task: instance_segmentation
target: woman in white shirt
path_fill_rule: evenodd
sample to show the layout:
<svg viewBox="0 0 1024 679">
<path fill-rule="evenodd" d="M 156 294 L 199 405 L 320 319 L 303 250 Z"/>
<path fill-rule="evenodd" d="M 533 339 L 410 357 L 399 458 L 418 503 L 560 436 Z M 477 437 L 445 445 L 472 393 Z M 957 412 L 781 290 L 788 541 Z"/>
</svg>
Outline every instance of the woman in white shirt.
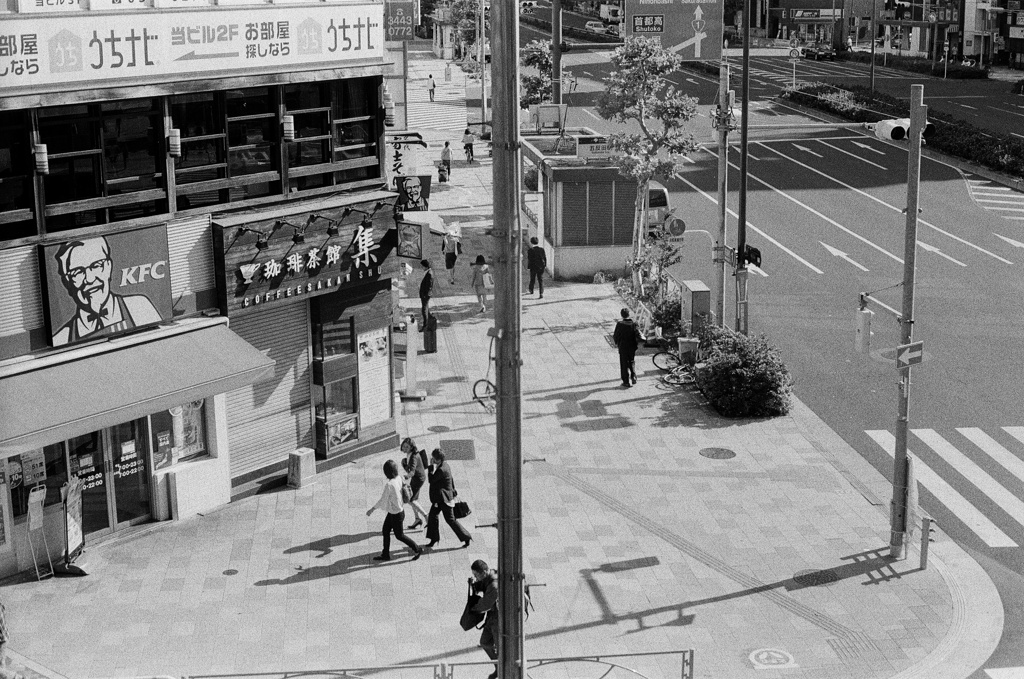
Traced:
<svg viewBox="0 0 1024 679">
<path fill-rule="evenodd" d="M 402 500 L 402 488 L 403 480 L 398 471 L 398 466 L 395 461 L 388 459 L 383 466 L 383 471 L 387 479 L 381 497 L 374 506 L 367 510 L 366 515 L 370 516 L 376 508 L 385 511 L 387 515 L 382 527 L 383 545 L 382 553 L 372 558 L 376 561 L 391 561 L 390 550 L 390 539 L 392 531 L 396 538 L 410 548 L 414 553 L 412 560 L 417 560 L 421 555 L 421 550 L 415 542 L 404 535 L 404 504 Z"/>
<path fill-rule="evenodd" d="M 486 312 L 487 292 L 488 288 L 487 284 L 490 279 L 491 281 L 489 268 L 483 255 L 478 255 L 471 267 L 473 272 L 471 284 L 475 291 L 480 308 L 481 313 Z"/>
</svg>

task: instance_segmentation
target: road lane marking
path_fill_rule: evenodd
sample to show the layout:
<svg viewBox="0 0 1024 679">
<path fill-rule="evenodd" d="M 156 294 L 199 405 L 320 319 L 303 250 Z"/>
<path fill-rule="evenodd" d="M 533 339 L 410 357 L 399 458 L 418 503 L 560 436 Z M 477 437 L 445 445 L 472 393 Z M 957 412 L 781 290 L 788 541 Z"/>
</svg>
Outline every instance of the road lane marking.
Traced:
<svg viewBox="0 0 1024 679">
<path fill-rule="evenodd" d="M 819 158 L 824 158 L 824 156 L 813 151 L 810 148 L 793 143 L 792 145 L 797 149 L 805 152 L 815 156 Z"/>
<path fill-rule="evenodd" d="M 1015 200 L 1000 200 L 985 198 L 977 198 L 977 202 L 987 203 L 1002 204 L 1019 205 L 1024 204 L 1024 198 Z M 1004 195 L 1000 197 L 1006 197 L 1004 193 Z"/>
<path fill-rule="evenodd" d="M 863 162 L 878 168 L 884 171 L 888 171 L 887 168 L 878 164 L 861 157 L 853 153 L 847 151 L 839 147 L 821 140 L 816 140 L 820 143 Z"/>
<path fill-rule="evenodd" d="M 583 111 L 597 120 L 601 121 L 604 120 L 588 109 L 583 107 Z"/>
<path fill-rule="evenodd" d="M 957 102 L 956 102 L 959 106 L 970 109 L 975 110 L 979 110 L 975 107 L 965 104 Z"/>
<path fill-rule="evenodd" d="M 1006 242 L 1012 246 L 1018 248 L 1024 248 L 1024 243 L 1015 240 L 1004 236 L 1000 234 L 993 232 L 993 236 L 994 235 Z"/>
<path fill-rule="evenodd" d="M 918 245 L 924 250 L 940 256 L 947 259 L 952 262 L 966 268 L 967 265 L 942 252 L 939 248 L 930 245 L 918 240 Z"/>
<path fill-rule="evenodd" d="M 984 670 L 990 679 L 1024 679 L 1024 666 L 1020 667 L 1013 667 L 986 669 Z"/>
<path fill-rule="evenodd" d="M 875 148 L 870 145 L 862 143 L 863 142 L 854 141 L 853 143 L 857 146 L 869 151 L 870 151 L 883 156 L 883 157 L 887 155 L 884 151 L 881 151 Z"/>
<path fill-rule="evenodd" d="M 780 195 L 851 236 L 891 258 L 900 264 L 904 263 L 902 259 L 857 233 L 842 225 L 791 195 L 779 189 L 773 185 L 748 171 L 748 177 L 757 181 Z M 732 167 L 738 169 L 737 165 L 730 163 Z"/>
<path fill-rule="evenodd" d="M 980 511 L 935 472 L 917 458 L 918 463 L 914 467 L 920 483 L 959 520 L 979 537 L 988 547 L 1018 547 L 1017 543 L 1002 531 Z M 887 430 L 874 430 L 864 432 L 875 441 L 891 458 L 895 458 L 895 437 Z"/>
<path fill-rule="evenodd" d="M 1015 208 L 995 206 L 992 206 L 985 209 L 996 211 L 1024 212 L 1024 208 Z"/>
<path fill-rule="evenodd" d="M 1016 112 L 1018 111 L 1013 111 L 1006 109 L 999 108 L 994 106 L 988 105 L 988 107 L 994 110 L 1019 116 L 1024 117 L 1024 113 Z"/>
<path fill-rule="evenodd" d="M 841 258 L 865 272 L 869 271 L 867 268 L 850 258 L 848 254 L 840 250 L 821 241 L 818 242 L 834 256 Z"/>
<path fill-rule="evenodd" d="M 1019 480 L 1024 482 L 1024 461 L 1019 458 L 1000 444 L 993 438 L 979 428 L 957 428 L 956 430 L 982 450 L 986 454 Z"/>
<path fill-rule="evenodd" d="M 903 209 L 892 205 L 887 202 L 804 163 L 778 150 L 768 146 L 765 142 L 759 141 L 755 143 L 833 182 L 845 187 L 897 212 L 903 213 Z M 1013 265 L 1012 262 L 966 240 L 944 230 L 920 218 L 918 222 L 923 225 L 945 235 L 950 238 L 990 256 L 1006 264 Z"/>
<path fill-rule="evenodd" d="M 1024 427 L 1016 426 L 1011 427 L 1003 427 L 1003 430 L 1024 444 Z"/>
<path fill-rule="evenodd" d="M 932 429 L 912 429 L 912 432 L 953 468 L 991 499 L 1020 525 L 1024 526 L 1024 503 L 972 460 Z"/>
<path fill-rule="evenodd" d="M 795 259 L 809 268 L 816 273 L 824 275 L 824 272 L 764 232 L 753 225 L 748 220 L 747 227 L 757 233 Z M 672 176 L 686 184 L 709 200 L 717 205 L 718 203 L 717 199 L 708 194 L 692 183 L 677 173 Z M 730 209 L 726 208 L 727 213 L 738 220 L 738 214 Z"/>
</svg>

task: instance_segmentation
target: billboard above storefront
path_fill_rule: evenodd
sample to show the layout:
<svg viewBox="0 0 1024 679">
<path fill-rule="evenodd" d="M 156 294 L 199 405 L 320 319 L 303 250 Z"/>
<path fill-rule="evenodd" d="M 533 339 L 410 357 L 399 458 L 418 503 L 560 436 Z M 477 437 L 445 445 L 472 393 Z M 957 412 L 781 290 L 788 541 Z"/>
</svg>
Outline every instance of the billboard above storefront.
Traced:
<svg viewBox="0 0 1024 679">
<path fill-rule="evenodd" d="M 41 248 L 46 302 L 46 318 L 52 345 L 60 346 L 128 332 L 172 318 L 171 284 L 166 225 L 157 227 L 79 238 L 48 244 Z"/>
<path fill-rule="evenodd" d="M 55 85 L 64 89 L 187 80 L 236 75 L 343 67 L 350 64 L 383 61 L 385 22 L 381 3 L 364 3 L 291 6 L 194 7 L 188 12 L 146 8 L 115 14 L 78 10 L 44 14 L 13 15 L 5 18 L 4 35 L 9 40 L 11 61 L 0 64 L 0 90 L 9 95 L 52 90 Z"/>
<path fill-rule="evenodd" d="M 624 26 L 625 36 L 641 36 L 655 39 L 664 47 L 678 54 L 686 61 L 709 60 L 718 60 L 722 57 L 724 0 L 626 0 L 625 5 L 626 20 Z"/>
</svg>

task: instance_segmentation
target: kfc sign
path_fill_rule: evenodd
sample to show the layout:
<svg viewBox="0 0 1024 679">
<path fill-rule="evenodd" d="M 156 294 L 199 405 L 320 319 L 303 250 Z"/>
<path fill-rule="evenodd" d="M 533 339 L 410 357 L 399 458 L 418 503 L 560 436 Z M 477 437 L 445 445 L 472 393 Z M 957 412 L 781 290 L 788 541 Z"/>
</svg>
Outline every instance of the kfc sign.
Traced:
<svg viewBox="0 0 1024 679">
<path fill-rule="evenodd" d="M 126 332 L 170 319 L 172 306 L 166 226 L 79 238 L 46 245 L 41 249 L 43 262 L 41 268 L 45 272 L 46 318 L 52 346 L 60 346 Z"/>
</svg>

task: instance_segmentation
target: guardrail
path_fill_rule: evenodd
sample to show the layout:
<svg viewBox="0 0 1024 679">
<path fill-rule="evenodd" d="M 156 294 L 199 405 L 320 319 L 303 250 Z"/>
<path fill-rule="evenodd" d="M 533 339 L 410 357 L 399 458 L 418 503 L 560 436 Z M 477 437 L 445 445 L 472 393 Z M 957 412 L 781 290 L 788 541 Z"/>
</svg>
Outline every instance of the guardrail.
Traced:
<svg viewBox="0 0 1024 679">
<path fill-rule="evenodd" d="M 531 679 L 545 679 L 547 668 L 556 667 L 557 676 L 563 676 L 568 670 L 566 665 L 573 665 L 571 676 L 583 679 L 591 674 L 581 672 L 584 667 L 591 667 L 595 678 L 608 676 L 613 672 L 615 677 L 647 679 L 667 679 L 671 677 L 681 679 L 694 679 L 694 649 L 687 650 L 582 656 L 571 656 L 527 659 L 527 676 Z M 420 664 L 275 672 L 259 672 L 228 674 L 187 674 L 181 679 L 295 679 L 301 677 L 324 679 L 361 679 L 397 677 L 404 679 L 462 679 L 479 676 L 480 668 L 494 668 L 494 662 L 457 662 L 449 663 Z M 666 656 L 678 656 L 679 673 L 664 674 Z M 638 665 L 648 661 L 651 669 Z"/>
</svg>

